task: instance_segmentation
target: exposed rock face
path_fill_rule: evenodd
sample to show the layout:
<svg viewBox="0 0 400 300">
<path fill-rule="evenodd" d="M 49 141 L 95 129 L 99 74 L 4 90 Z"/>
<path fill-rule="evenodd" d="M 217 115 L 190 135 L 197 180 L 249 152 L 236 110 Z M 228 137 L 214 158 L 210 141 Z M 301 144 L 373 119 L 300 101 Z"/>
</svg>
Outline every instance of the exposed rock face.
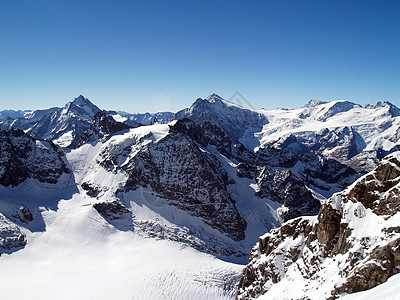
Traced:
<svg viewBox="0 0 400 300">
<path fill-rule="evenodd" d="M 126 124 L 115 121 L 113 117 L 107 116 L 105 112 L 98 112 L 94 117 L 90 125 L 90 128 L 83 133 L 79 139 L 78 143 L 78 147 L 85 143 L 91 143 L 100 141 L 103 142 L 105 141 L 114 134 L 120 131 L 125 130 L 130 128 L 130 126 Z"/>
<path fill-rule="evenodd" d="M 32 221 L 33 221 L 34 218 L 31 212 L 28 207 L 24 206 L 23 206 L 18 207 L 18 208 L 13 216 L 14 217 L 23 223 L 28 223 Z"/>
<path fill-rule="evenodd" d="M 329 159 L 311 152 L 305 153 L 297 153 L 291 152 L 277 148 L 269 147 L 261 148 L 257 151 L 255 160 L 258 165 L 265 165 L 274 168 L 291 170 L 293 174 L 295 174 L 299 180 L 303 181 L 308 186 L 313 186 L 322 190 L 328 191 L 333 188 L 338 191 L 343 189 L 356 180 L 360 175 L 353 169 L 333 159 Z"/>
<path fill-rule="evenodd" d="M 374 169 L 380 159 L 388 154 L 399 150 L 398 145 L 399 109 L 391 103 L 386 102 L 364 107 L 347 101 L 335 101 L 329 102 L 312 101 L 304 107 L 294 110 L 285 110 L 265 111 L 266 115 L 270 122 L 265 125 L 261 133 L 255 133 L 261 137 L 261 147 L 273 147 L 296 154 L 313 153 L 339 162 L 363 174 Z"/>
<path fill-rule="evenodd" d="M 400 211 L 400 202 L 399 198 L 400 192 L 398 185 L 400 181 L 400 163 L 396 157 L 390 157 L 385 160 L 372 172 L 357 183 L 349 194 L 350 199 L 359 201 L 367 208 L 371 208 L 377 215 L 392 215 Z"/>
<path fill-rule="evenodd" d="M 175 206 L 194 216 L 202 218 L 205 223 L 225 234 L 236 241 L 242 240 L 245 235 L 246 223 L 235 207 L 235 203 L 227 191 L 228 177 L 217 158 L 213 154 L 201 150 L 195 142 L 185 134 L 177 132 L 172 132 L 156 142 L 152 142 L 153 135 L 146 136 L 133 145 L 122 145 L 123 149 L 119 149 L 117 154 L 110 153 L 106 148 L 101 154 L 101 165 L 109 171 L 121 170 L 126 174 L 127 178 L 122 190 L 126 192 L 135 190 L 140 187 L 149 187 L 160 197 L 167 200 L 169 205 Z M 118 164 L 124 160 L 123 166 Z"/>
<path fill-rule="evenodd" d="M 8 131 L 0 130 L 0 184 L 6 186 L 17 186 L 28 178 L 38 179 L 41 182 L 56 183 L 62 174 L 71 172 L 64 161 L 64 153 L 56 146 L 51 142 L 34 139 L 20 130 L 14 130 Z"/>
<path fill-rule="evenodd" d="M 297 178 L 290 170 L 280 170 L 264 167 L 259 170 L 257 181 L 259 188 L 257 195 L 263 198 L 268 198 L 276 202 L 284 204 L 288 211 L 283 211 L 281 216 L 282 220 L 286 221 L 302 215 L 315 215 L 318 213 L 320 206 L 320 202 L 312 196 L 311 192 L 305 187 L 304 183 Z"/>
<path fill-rule="evenodd" d="M 4 215 L 0 213 L 0 255 L 3 253 L 10 253 L 15 251 L 26 246 L 26 238 L 24 234 L 20 231 L 19 227 L 14 224 L 4 217 Z"/>
<path fill-rule="evenodd" d="M 194 144 L 192 140 L 180 134 L 170 134 L 157 143 L 148 145 L 126 165 L 125 169 L 129 177 L 125 186 L 126 190 L 135 189 L 140 186 L 149 186 L 161 197 L 169 200 L 169 204 L 174 205 L 195 216 L 202 217 L 207 224 L 230 236 L 234 240 L 238 241 L 244 238 L 244 231 L 246 227 L 246 223 L 239 214 L 232 199 L 226 189 L 228 176 L 223 170 L 215 156 L 202 151 Z"/>
<path fill-rule="evenodd" d="M 109 202 L 97 203 L 92 206 L 106 219 L 110 221 L 127 218 L 127 217 L 131 217 L 132 213 L 125 207 L 116 201 L 111 201 L 113 202 Z"/>
<path fill-rule="evenodd" d="M 334 299 L 343 293 L 352 293 L 369 289 L 385 281 L 391 276 L 400 272 L 400 229 L 398 188 L 400 184 L 400 153 L 396 152 L 383 160 L 374 171 L 364 176 L 342 193 L 335 195 L 323 205 L 317 217 L 302 217 L 291 220 L 261 237 L 253 249 L 239 285 L 237 299 L 252 299 L 262 295 L 269 299 Z M 272 285 L 275 291 L 271 295 Z"/>
<path fill-rule="evenodd" d="M 185 118 L 176 121 L 176 122 L 171 128 L 171 132 L 179 132 L 187 135 L 203 147 L 207 147 L 209 145 L 215 146 L 219 153 L 229 158 L 233 158 L 243 162 L 254 162 L 256 158 L 254 153 L 245 148 L 241 143 L 234 143 L 228 135 L 219 127 L 209 122 L 205 122 L 201 125 L 199 125 L 190 119 Z"/>
</svg>

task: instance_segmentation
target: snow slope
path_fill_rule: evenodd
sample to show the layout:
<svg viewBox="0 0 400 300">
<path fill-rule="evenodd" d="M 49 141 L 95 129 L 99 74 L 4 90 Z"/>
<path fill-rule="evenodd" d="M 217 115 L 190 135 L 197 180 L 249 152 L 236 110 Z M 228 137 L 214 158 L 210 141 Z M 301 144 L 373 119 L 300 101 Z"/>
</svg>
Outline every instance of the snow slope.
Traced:
<svg viewBox="0 0 400 300">
<path fill-rule="evenodd" d="M 0 258 L 0 277 L 2 298 L 7 299 L 172 299 L 233 299 L 235 292 L 235 287 L 239 278 L 241 266 L 219 260 L 211 256 L 170 241 L 144 238 L 134 232 L 117 230 L 100 216 L 91 206 L 93 199 L 78 193 L 67 199 L 61 200 L 58 204 L 57 210 L 47 210 L 42 213 L 46 228 L 45 232 L 32 232 L 25 230 L 29 242 L 24 250 L 11 255 L 3 254 Z"/>
</svg>

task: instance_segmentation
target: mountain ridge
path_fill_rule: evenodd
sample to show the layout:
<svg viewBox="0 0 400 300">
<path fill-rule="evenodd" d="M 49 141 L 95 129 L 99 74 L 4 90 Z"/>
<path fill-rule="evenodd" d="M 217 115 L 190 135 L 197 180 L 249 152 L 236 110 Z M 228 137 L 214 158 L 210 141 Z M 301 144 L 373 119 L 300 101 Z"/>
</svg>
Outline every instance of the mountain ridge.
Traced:
<svg viewBox="0 0 400 300">
<path fill-rule="evenodd" d="M 30 251 L 42 251 L 45 244 L 55 248 L 48 239 L 74 251 L 76 244 L 57 238 L 68 231 L 68 238 L 74 241 L 76 236 L 90 244 L 97 240 L 103 241 L 95 246 L 101 248 L 108 241 L 123 235 L 127 246 L 133 241 L 149 240 L 146 244 L 155 247 L 159 241 L 176 250 L 175 244 L 194 251 L 193 257 L 201 257 L 215 274 L 207 257 L 211 257 L 221 269 L 220 275 L 204 276 L 185 266 L 205 287 L 216 288 L 223 299 L 233 299 L 240 277 L 238 263 L 244 264 L 257 239 L 262 252 L 271 254 L 276 265 L 285 261 L 289 267 L 297 259 L 305 259 L 305 273 L 321 268 L 320 261 L 328 253 L 358 256 L 349 238 L 357 231 L 342 229 L 340 220 L 362 223 L 364 216 L 381 222 L 384 214 L 394 223 L 383 234 L 383 238 L 397 234 L 393 213 L 398 210 L 398 203 L 382 196 L 387 189 L 396 191 L 400 166 L 390 158 L 399 158 L 397 154 L 389 154 L 400 148 L 400 114 L 395 106 L 386 102 L 364 107 L 344 100 L 331 102 L 311 101 L 300 109 L 252 110 L 243 108 L 214 94 L 204 99 L 198 98 L 191 107 L 176 113 L 171 120 L 171 113 L 135 114 L 102 110 L 81 95 L 60 108 L 37 111 L 21 119 L 2 118 L 0 124 L 12 130 L 0 130 L 0 228 L 0 261 L 29 258 Z M 239 298 L 259 293 L 257 283 L 251 267 L 256 266 L 263 276 L 270 274 L 277 290 L 282 285 L 279 280 L 285 273 L 285 265 L 277 272 L 271 268 L 265 271 L 254 255 L 249 260 L 254 263 L 246 268 Z M 351 290 L 342 277 L 325 295 L 335 288 L 338 295 Z M 363 272 L 356 263 L 346 268 L 349 282 L 359 282 L 351 276 L 351 270 Z M 300 251 L 315 243 L 319 258 Z M 371 250 L 375 240 L 368 242 L 368 236 L 362 236 L 366 253 Z M 185 272 L 170 274 L 182 285 L 186 279 Z M 393 244 L 373 254 L 376 258 L 390 248 Z M 163 270 L 157 276 L 177 271 L 172 268 Z M 282 247 L 283 239 L 290 239 L 289 248 Z M 156 282 L 154 290 L 157 295 L 163 290 Z M 350 185 L 352 192 L 336 194 Z M 13 122 L 28 129 L 13 129 Z M 377 273 L 376 282 L 384 282 L 382 275 Z M 49 250 L 52 260 L 59 255 Z M 269 251 L 267 239 L 275 245 Z M 282 256 L 275 249 L 289 252 Z M 357 179 L 372 169 L 376 171 Z M 311 288 L 318 281 L 307 282 Z M 341 215 L 345 210 L 350 220 Z M 70 261 L 61 253 L 62 261 Z M 152 284 L 144 279 L 145 286 Z M 209 283 L 203 278 L 213 278 Z M 226 287 L 220 282 L 230 282 Z M 391 155 L 378 163 L 387 154 Z"/>
</svg>

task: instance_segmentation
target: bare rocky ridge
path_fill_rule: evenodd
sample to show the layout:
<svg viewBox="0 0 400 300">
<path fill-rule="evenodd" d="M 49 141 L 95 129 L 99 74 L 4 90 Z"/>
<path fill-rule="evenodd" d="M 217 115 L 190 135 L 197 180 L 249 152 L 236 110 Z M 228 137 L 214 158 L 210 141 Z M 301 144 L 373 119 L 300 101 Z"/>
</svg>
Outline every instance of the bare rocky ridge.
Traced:
<svg viewBox="0 0 400 300">
<path fill-rule="evenodd" d="M 334 299 L 342 293 L 352 293 L 369 289 L 384 282 L 391 276 L 400 272 L 400 251 L 399 202 L 398 191 L 400 179 L 400 153 L 396 152 L 383 160 L 374 171 L 364 176 L 345 191 L 335 195 L 323 205 L 317 217 L 301 217 L 290 221 L 261 237 L 253 249 L 239 285 L 237 299 L 253 299 L 265 294 L 265 299 Z M 277 298 L 277 291 L 281 291 L 285 296 Z M 268 292 L 274 284 L 274 295 Z"/>
<path fill-rule="evenodd" d="M 18 226 L 13 223 L 6 218 L 0 212 L 0 255 L 3 253 L 10 253 L 22 248 L 26 246 L 26 237 L 21 231 Z"/>
<path fill-rule="evenodd" d="M 86 143 L 90 143 L 103 142 L 105 141 L 114 134 L 120 131 L 125 130 L 131 128 L 130 126 L 124 123 L 119 122 L 115 121 L 112 116 L 107 116 L 105 112 L 97 112 L 93 118 L 90 124 L 90 128 L 85 131 L 80 137 L 78 141 L 77 147 L 78 147 Z"/>
<path fill-rule="evenodd" d="M 62 174 L 71 173 L 64 160 L 64 153 L 56 146 L 52 142 L 36 140 L 21 130 L 12 130 L 8 131 L 0 130 L 0 184 L 4 186 L 16 186 L 23 182 L 28 178 L 36 179 L 41 182 L 56 183 Z"/>
</svg>

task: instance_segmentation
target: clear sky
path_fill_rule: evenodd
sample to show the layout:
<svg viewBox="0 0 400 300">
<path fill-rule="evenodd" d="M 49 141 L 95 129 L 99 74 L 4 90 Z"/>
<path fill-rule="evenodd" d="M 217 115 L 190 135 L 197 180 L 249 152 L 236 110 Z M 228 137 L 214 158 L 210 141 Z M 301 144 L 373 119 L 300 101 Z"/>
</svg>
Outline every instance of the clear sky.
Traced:
<svg viewBox="0 0 400 300">
<path fill-rule="evenodd" d="M 238 90 L 254 107 L 272 109 L 278 107 L 292 108 L 303 106 L 311 99 L 326 100 L 346 99 L 361 104 L 374 104 L 378 101 L 389 101 L 400 107 L 400 1 L 350 1 L 309 1 L 305 0 L 265 1 L 150 1 L 18 0 L 2 0 L 0 4 L 0 109 L 33 109 L 60 106 L 82 94 L 101 108 L 136 112 L 169 110 L 174 111 L 187 107 L 199 97 L 204 98 L 214 92 L 227 99 Z"/>
</svg>

